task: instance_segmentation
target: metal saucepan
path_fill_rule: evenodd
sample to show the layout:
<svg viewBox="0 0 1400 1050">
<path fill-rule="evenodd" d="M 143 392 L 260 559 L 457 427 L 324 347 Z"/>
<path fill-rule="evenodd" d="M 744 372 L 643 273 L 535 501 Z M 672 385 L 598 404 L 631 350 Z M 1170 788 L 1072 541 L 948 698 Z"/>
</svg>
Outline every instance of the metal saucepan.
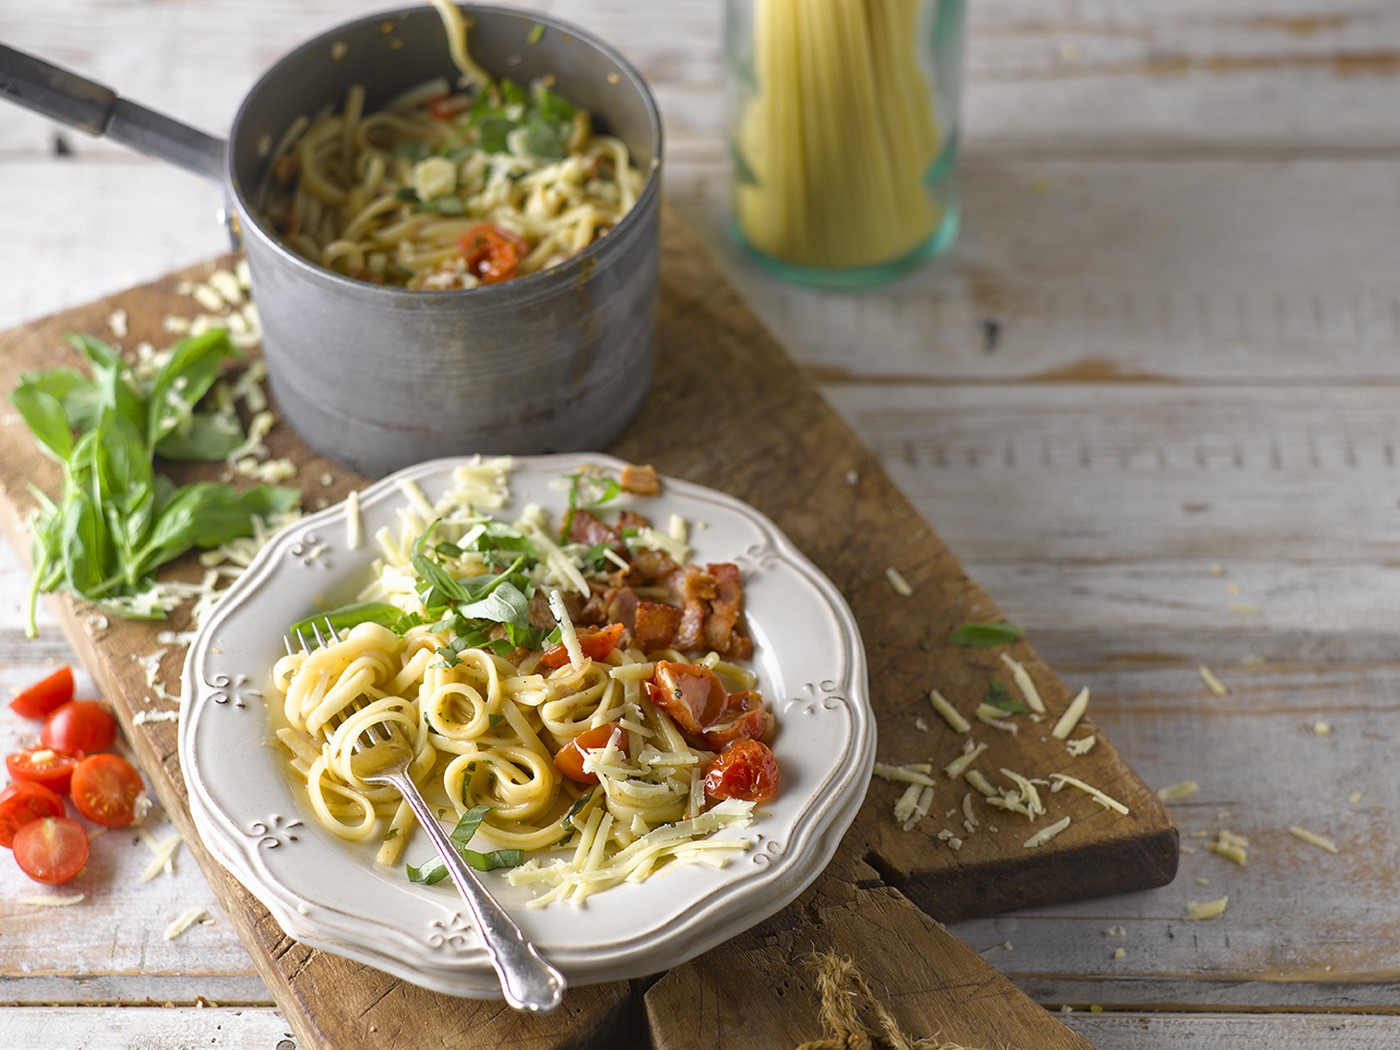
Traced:
<svg viewBox="0 0 1400 1050">
<path fill-rule="evenodd" d="M 351 84 L 364 85 L 366 113 L 437 75 L 456 79 L 439 16 L 426 6 L 366 17 L 322 34 L 283 57 L 253 86 L 234 119 L 228 143 L 127 101 L 106 88 L 0 44 L 0 95 L 92 134 L 103 135 L 221 183 L 228 194 L 250 265 L 272 390 L 284 417 L 313 448 L 365 474 L 378 475 L 427 458 L 472 452 L 524 454 L 601 448 L 618 435 L 639 409 L 649 383 L 658 287 L 661 125 L 656 105 L 639 74 L 610 46 L 552 17 L 495 7 L 468 5 L 471 54 L 494 75 L 523 83 L 552 74 L 557 92 L 594 115 L 595 123 L 625 141 L 647 184 L 631 212 L 613 229 L 577 256 L 537 274 L 465 291 L 416 292 L 358 281 L 320 267 L 283 246 L 257 213 L 257 194 L 272 147 L 297 117 L 340 107 Z"/>
</svg>

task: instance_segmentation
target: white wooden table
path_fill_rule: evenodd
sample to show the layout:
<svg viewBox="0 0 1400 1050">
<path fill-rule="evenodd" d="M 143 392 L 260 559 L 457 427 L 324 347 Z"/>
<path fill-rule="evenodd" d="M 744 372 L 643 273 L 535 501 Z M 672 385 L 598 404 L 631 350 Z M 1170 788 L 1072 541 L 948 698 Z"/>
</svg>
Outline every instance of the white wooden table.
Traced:
<svg viewBox="0 0 1400 1050">
<path fill-rule="evenodd" d="M 974 0 L 967 57 L 964 235 L 949 258 L 882 294 L 821 297 L 761 276 L 725 238 L 719 5 L 711 0 L 539 0 L 525 4 L 585 24 L 626 52 L 652 81 L 668 121 L 668 196 L 972 572 L 1068 681 L 1092 685 L 1098 721 L 1149 784 L 1199 780 L 1201 791 L 1175 808 L 1187 844 L 1219 823 L 1251 838 L 1247 868 L 1199 850 L 1184 857 L 1176 884 L 1156 891 L 960 924 L 953 931 L 1100 1047 L 1251 1048 L 1280 1045 L 1373 1048 L 1400 1046 L 1400 848 L 1393 843 L 1400 781 L 1391 771 L 1400 731 L 1400 289 L 1400 9 L 1377 0 L 1170 0 L 1119 4 L 1061 0 Z M 0 869 L 0 1047 L 292 1046 L 288 1030 L 192 861 L 177 855 L 174 874 L 136 882 L 151 854 L 126 833 L 78 909 L 42 914 L 15 902 L 35 889 L 9 862 Z M 26 113 L 0 108 L 0 328 L 113 291 L 222 250 L 215 192 L 191 177 L 70 133 L 59 156 L 54 128 Z M 295 42 L 380 3 L 375 0 L 192 0 L 116 5 L 94 0 L 6 0 L 0 39 L 79 69 L 136 99 L 220 132 L 256 75 Z M 36 643 L 22 637 L 23 574 L 12 552 L 0 549 L 0 697 L 68 656 L 52 623 Z M 1182 924 L 1186 901 L 1230 895 L 1229 911 L 1215 923 Z M 215 920 L 165 942 L 164 926 L 188 906 L 208 906 Z M 1336 839 L 1335 857 L 1290 837 L 1294 823 Z M 1210 665 L 1231 691 L 1212 697 L 1196 668 Z M 0 743 L 8 750 L 21 728 L 5 718 Z"/>
</svg>

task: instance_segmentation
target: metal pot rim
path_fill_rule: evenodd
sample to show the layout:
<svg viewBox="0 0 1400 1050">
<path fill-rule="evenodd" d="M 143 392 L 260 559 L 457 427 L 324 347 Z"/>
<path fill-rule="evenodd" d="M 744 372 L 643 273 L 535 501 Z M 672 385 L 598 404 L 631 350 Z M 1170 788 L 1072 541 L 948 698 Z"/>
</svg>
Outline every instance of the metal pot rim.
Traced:
<svg viewBox="0 0 1400 1050">
<path fill-rule="evenodd" d="M 607 42 L 568 22 L 545 13 L 485 4 L 462 4 L 465 14 L 482 13 L 523 19 L 566 33 L 592 48 L 614 63 L 621 78 L 641 99 L 650 124 L 655 145 L 654 154 L 646 160 L 646 181 L 636 201 L 620 222 L 586 248 L 559 264 L 509 281 L 470 289 L 416 290 L 358 280 L 325 268 L 287 247 L 264 224 L 234 173 L 235 146 L 250 110 L 250 102 L 270 76 L 313 50 L 331 46 L 341 34 L 365 25 L 412 18 L 438 17 L 433 9 L 421 6 L 398 8 L 344 22 L 298 45 L 265 71 L 244 96 L 231 125 L 225 157 L 224 182 L 236 204 L 244 236 L 254 231 L 269 247 L 311 277 L 354 295 L 421 302 L 459 299 L 467 295 L 481 300 L 547 291 L 547 286 L 563 280 L 574 280 L 580 267 L 595 265 L 592 260 L 618 240 L 625 239 L 639 223 L 652 198 L 659 194 L 663 149 L 663 128 L 660 113 L 651 91 L 635 67 Z"/>
</svg>

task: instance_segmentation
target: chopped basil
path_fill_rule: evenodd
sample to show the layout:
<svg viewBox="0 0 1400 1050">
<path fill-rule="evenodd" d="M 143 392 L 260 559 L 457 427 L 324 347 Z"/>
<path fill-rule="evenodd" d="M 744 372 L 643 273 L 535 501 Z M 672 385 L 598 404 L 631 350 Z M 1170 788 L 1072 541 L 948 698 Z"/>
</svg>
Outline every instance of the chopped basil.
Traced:
<svg viewBox="0 0 1400 1050">
<path fill-rule="evenodd" d="M 491 806 L 479 805 L 465 811 L 448 838 L 469 866 L 480 871 L 486 871 L 517 866 L 524 862 L 524 852 L 519 849 L 498 849 L 483 853 L 467 848 L 484 818 L 491 810 Z M 421 866 L 405 865 L 410 882 L 434 885 L 447 876 L 447 868 L 440 858 L 434 858 Z"/>
<path fill-rule="evenodd" d="M 1024 629 L 1005 620 L 994 623 L 964 623 L 949 634 L 948 640 L 954 644 L 975 648 L 990 648 L 1011 643 L 1024 636 Z"/>
<path fill-rule="evenodd" d="M 1000 710 L 1012 714 L 1026 713 L 1029 709 L 1023 702 L 1013 697 L 1007 689 L 998 681 L 992 680 L 989 684 L 982 702 Z"/>
<path fill-rule="evenodd" d="M 461 215 L 465 213 L 465 204 L 459 197 L 449 194 L 419 203 L 414 210 L 418 212 L 429 212 L 450 215 Z"/>
</svg>

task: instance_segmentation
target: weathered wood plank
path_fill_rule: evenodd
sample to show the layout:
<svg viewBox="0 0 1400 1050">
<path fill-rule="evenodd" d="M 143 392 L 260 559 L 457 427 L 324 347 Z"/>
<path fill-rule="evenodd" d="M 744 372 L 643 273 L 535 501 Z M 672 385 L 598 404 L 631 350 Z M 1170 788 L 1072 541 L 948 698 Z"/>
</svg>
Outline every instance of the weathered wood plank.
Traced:
<svg viewBox="0 0 1400 1050">
<path fill-rule="evenodd" d="M 227 1048 L 239 1050 L 256 1047 L 266 1050 L 297 1050 L 297 1043 L 285 1019 L 271 1007 L 182 1007 L 164 1008 L 158 1005 L 137 1005 L 114 1009 L 47 1007 L 0 1011 L 0 1045 L 11 1047 L 63 1047 L 84 1050 L 147 1050 L 154 1048 Z"/>
<path fill-rule="evenodd" d="M 1066 1024 L 1090 1040 L 1098 1050 L 1145 1050 L 1167 1046 L 1175 1050 L 1269 1050 L 1278 1046 L 1309 1047 L 1325 1046 L 1331 1050 L 1386 1050 L 1400 1044 L 1400 1019 L 1389 1017 L 1353 1017 L 1334 1014 L 1312 1015 L 1287 1014 L 1243 1015 L 1198 1014 L 1181 1016 L 1150 1013 L 1089 1013 L 1077 1011 L 1062 1017 Z"/>
</svg>

